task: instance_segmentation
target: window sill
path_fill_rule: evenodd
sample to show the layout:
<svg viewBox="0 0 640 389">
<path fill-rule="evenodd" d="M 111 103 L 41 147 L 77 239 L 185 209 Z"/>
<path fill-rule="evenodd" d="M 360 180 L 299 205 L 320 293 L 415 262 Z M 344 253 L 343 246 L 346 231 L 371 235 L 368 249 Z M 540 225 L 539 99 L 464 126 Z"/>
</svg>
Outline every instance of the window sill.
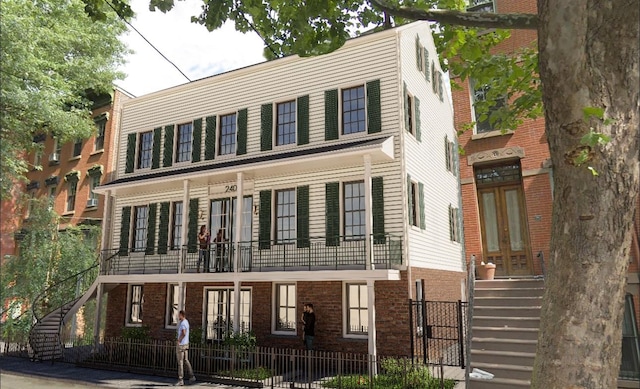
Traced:
<svg viewBox="0 0 640 389">
<path fill-rule="evenodd" d="M 512 130 L 505 131 L 504 133 L 500 130 L 494 130 L 488 132 L 477 134 L 473 134 L 471 138 L 472 140 L 476 140 L 495 137 L 506 135 L 510 135 L 514 134 L 514 131 Z"/>
<path fill-rule="evenodd" d="M 81 155 L 77 155 L 79 156 L 72 157 L 67 161 L 69 162 L 76 161 L 81 159 L 82 156 Z"/>
<path fill-rule="evenodd" d="M 275 336 L 292 337 L 298 336 L 297 335 L 297 331 L 281 331 L 273 330 L 271 334 Z"/>
<path fill-rule="evenodd" d="M 71 216 L 75 215 L 75 210 L 73 211 L 67 211 L 61 214 L 61 216 Z"/>
<path fill-rule="evenodd" d="M 368 334 L 344 334 L 343 337 L 344 339 L 355 340 L 367 340 L 368 338 Z"/>
<path fill-rule="evenodd" d="M 142 327 L 143 324 L 141 323 L 125 323 L 125 326 L 128 327 Z"/>
<path fill-rule="evenodd" d="M 100 150 L 96 150 L 91 153 L 90 152 L 90 156 L 99 155 L 97 154 L 102 154 L 104 151 L 104 149 L 98 149 Z"/>
<path fill-rule="evenodd" d="M 165 325 L 165 329 L 170 330 L 175 330 L 179 327 L 176 325 Z"/>
<path fill-rule="evenodd" d="M 85 212 L 94 211 L 95 211 L 99 208 L 97 206 L 93 206 L 91 207 L 87 207 L 85 208 Z"/>
</svg>

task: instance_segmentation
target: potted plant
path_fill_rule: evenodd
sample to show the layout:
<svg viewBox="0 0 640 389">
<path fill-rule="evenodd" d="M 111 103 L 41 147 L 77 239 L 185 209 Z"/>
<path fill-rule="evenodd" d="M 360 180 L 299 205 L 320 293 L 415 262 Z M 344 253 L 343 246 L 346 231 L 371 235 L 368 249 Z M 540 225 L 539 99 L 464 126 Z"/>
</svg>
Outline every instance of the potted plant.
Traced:
<svg viewBox="0 0 640 389">
<path fill-rule="evenodd" d="M 495 276 L 496 266 L 496 265 L 491 262 L 485 263 L 483 260 L 480 267 L 479 268 L 479 273 L 480 279 L 485 280 L 493 280 Z"/>
</svg>

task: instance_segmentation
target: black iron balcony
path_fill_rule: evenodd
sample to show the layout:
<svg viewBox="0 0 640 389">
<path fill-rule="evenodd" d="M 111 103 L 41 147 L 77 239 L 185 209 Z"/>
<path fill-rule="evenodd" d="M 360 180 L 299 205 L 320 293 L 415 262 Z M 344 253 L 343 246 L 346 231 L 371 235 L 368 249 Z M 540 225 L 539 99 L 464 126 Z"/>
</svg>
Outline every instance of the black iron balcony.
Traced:
<svg viewBox="0 0 640 389">
<path fill-rule="evenodd" d="M 110 250 L 104 253 L 103 258 L 112 258 L 102 263 L 101 274 L 106 275 L 129 274 L 201 273 L 231 272 L 235 271 L 236 250 L 240 250 L 238 272 L 291 271 L 344 270 L 364 270 L 368 268 L 365 239 L 357 239 L 341 237 L 314 237 L 309 239 L 280 242 L 276 241 L 259 241 L 241 242 L 237 244 L 229 242 L 212 243 L 207 245 L 185 246 L 180 250 L 169 250 L 165 255 L 146 248 Z M 402 238 L 386 235 L 373 237 L 372 241 L 372 264 L 377 269 L 389 269 L 402 265 Z M 113 256 L 117 251 L 121 254 Z"/>
</svg>

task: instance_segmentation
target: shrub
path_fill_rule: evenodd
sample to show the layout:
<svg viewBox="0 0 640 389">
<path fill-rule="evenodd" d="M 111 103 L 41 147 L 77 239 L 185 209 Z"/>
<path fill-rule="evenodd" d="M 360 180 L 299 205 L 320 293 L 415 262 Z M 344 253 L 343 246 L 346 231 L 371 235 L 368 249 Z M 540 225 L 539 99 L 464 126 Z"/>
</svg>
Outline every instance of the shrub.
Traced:
<svg viewBox="0 0 640 389">
<path fill-rule="evenodd" d="M 150 331 L 150 327 L 146 326 L 142 326 L 140 327 L 123 327 L 121 333 L 123 339 L 127 339 L 143 341 L 151 341 Z"/>
</svg>

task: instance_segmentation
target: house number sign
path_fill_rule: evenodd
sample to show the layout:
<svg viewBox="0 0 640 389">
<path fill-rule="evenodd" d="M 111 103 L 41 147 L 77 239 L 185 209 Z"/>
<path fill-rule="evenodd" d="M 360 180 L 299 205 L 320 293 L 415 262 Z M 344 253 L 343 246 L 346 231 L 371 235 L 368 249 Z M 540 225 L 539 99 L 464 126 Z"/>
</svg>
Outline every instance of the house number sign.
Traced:
<svg viewBox="0 0 640 389">
<path fill-rule="evenodd" d="M 225 193 L 232 192 L 236 192 L 237 190 L 237 185 L 226 185 L 225 188 Z"/>
</svg>

